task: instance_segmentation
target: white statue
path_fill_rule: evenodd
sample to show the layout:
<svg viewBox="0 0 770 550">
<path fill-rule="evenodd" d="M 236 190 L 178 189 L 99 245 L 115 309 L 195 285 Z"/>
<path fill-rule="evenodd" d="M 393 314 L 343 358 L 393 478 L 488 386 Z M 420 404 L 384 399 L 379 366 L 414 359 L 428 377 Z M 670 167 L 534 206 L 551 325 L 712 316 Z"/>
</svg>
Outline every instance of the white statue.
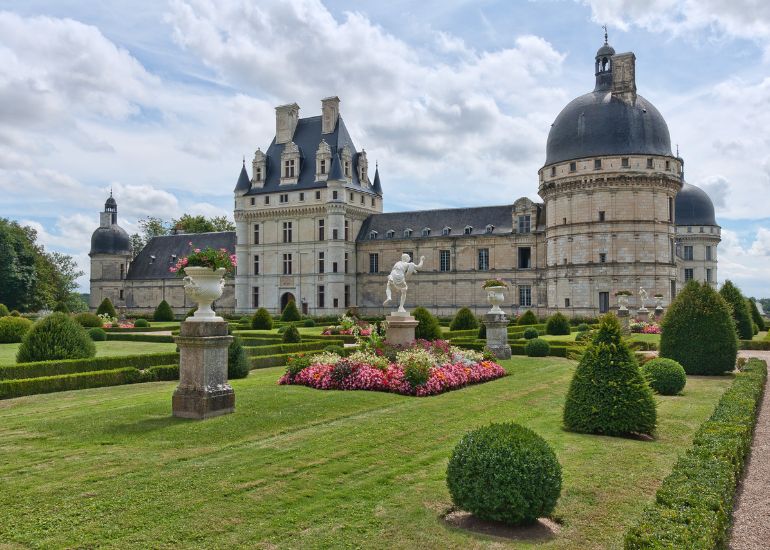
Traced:
<svg viewBox="0 0 770 550">
<path fill-rule="evenodd" d="M 415 272 L 423 267 L 424 256 L 421 256 L 419 264 L 415 264 L 411 262 L 411 257 L 407 254 L 402 254 L 401 260 L 395 263 L 387 280 L 386 293 L 386 299 L 382 305 L 387 305 L 392 299 L 392 287 L 400 291 L 400 305 L 398 311 L 400 313 L 406 313 L 404 306 L 406 299 L 406 292 L 408 288 L 406 282 L 406 276 Z"/>
<path fill-rule="evenodd" d="M 642 287 L 640 287 L 639 290 L 640 305 L 642 310 L 646 309 L 646 302 L 648 298 L 648 294 L 646 290 Z"/>
</svg>

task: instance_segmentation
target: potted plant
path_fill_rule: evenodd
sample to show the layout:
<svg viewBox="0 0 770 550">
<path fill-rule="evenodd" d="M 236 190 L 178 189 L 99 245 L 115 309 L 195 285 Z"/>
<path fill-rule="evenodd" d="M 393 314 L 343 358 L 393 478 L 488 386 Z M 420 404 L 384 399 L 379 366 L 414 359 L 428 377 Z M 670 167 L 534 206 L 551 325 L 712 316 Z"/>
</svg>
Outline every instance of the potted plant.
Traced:
<svg viewBox="0 0 770 550">
<path fill-rule="evenodd" d="M 631 296 L 631 292 L 627 290 L 620 290 L 615 292 L 615 296 L 617 299 L 620 311 L 628 311 L 629 296 Z"/>
<path fill-rule="evenodd" d="M 198 304 L 194 315 L 186 320 L 199 322 L 204 321 L 223 321 L 222 317 L 217 317 L 212 307 L 212 303 L 222 295 L 225 283 L 224 276 L 233 274 L 237 263 L 236 255 L 231 255 L 225 248 L 215 249 L 208 247 L 202 249 L 193 247 L 193 242 L 188 243 L 193 250 L 188 256 L 180 258 L 168 271 L 184 277 L 184 286 L 186 293 Z"/>
<path fill-rule="evenodd" d="M 500 279 L 489 279 L 484 282 L 482 286 L 487 292 L 487 300 L 493 306 L 488 313 L 493 314 L 504 314 L 504 311 L 499 307 L 504 301 L 504 291 L 507 287 L 506 283 Z"/>
</svg>

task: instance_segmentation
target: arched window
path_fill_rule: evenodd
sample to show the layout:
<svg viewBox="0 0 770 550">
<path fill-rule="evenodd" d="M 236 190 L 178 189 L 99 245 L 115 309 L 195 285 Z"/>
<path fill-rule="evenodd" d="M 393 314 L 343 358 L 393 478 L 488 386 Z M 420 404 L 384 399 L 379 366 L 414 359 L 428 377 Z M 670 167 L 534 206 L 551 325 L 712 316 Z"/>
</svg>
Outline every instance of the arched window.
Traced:
<svg viewBox="0 0 770 550">
<path fill-rule="evenodd" d="M 390 239 L 395 237 L 395 231 L 391 229 L 386 232 L 386 238 Z"/>
<path fill-rule="evenodd" d="M 468 235 L 472 234 L 473 230 L 473 227 L 469 225 L 464 227 L 464 234 L 467 235 Z"/>
<path fill-rule="evenodd" d="M 410 228 L 408 228 L 404 230 L 403 234 L 405 238 L 408 238 L 412 236 L 413 230 Z"/>
<path fill-rule="evenodd" d="M 447 226 L 442 229 L 442 234 L 443 236 L 447 236 L 451 234 L 451 228 Z"/>
<path fill-rule="evenodd" d="M 426 237 L 430 236 L 431 232 L 431 229 L 428 227 L 426 227 L 422 229 L 422 237 Z"/>
<path fill-rule="evenodd" d="M 369 238 L 370 240 L 374 240 L 377 239 L 378 233 L 377 231 L 373 230 L 369 232 Z"/>
</svg>

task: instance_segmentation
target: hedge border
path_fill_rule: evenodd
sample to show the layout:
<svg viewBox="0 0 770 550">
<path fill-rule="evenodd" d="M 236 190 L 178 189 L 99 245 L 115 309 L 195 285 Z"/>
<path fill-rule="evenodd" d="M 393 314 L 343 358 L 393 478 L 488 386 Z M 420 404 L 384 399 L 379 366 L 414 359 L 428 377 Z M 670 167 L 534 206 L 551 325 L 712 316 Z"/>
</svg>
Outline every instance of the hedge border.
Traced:
<svg viewBox="0 0 770 550">
<path fill-rule="evenodd" d="M 703 423 L 695 434 L 693 445 L 675 464 L 671 474 L 665 479 L 656 494 L 656 501 L 646 508 L 639 522 L 627 531 L 624 541 L 624 549 L 631 550 L 658 548 L 685 548 L 694 550 L 722 548 L 726 543 L 736 489 L 752 443 L 754 428 L 767 377 L 767 365 L 763 360 L 750 359 L 743 372 L 737 374 L 733 383 L 722 396 L 710 418 Z"/>
<path fill-rule="evenodd" d="M 106 328 L 102 327 L 106 332 L 111 333 L 122 333 L 145 332 L 153 332 L 168 331 L 178 329 L 178 327 L 165 326 L 161 327 L 153 326 L 147 327 L 119 328 L 121 327 L 110 327 Z"/>
<path fill-rule="evenodd" d="M 0 366 L 0 380 L 6 380 L 27 379 L 87 372 L 91 372 L 117 369 L 125 367 L 132 367 L 138 369 L 143 369 L 154 366 L 175 363 L 179 363 L 179 354 L 175 352 L 160 353 L 123 356 L 112 356 L 70 360 L 60 360 L 25 363 L 20 363 L 13 365 Z"/>
<path fill-rule="evenodd" d="M 140 382 L 142 377 L 140 371 L 132 366 L 116 369 L 32 378 L 5 380 L 0 381 L 0 399 L 5 399 L 21 397 L 31 395 L 118 385 Z"/>
<path fill-rule="evenodd" d="M 107 332 L 107 341 L 123 341 L 140 342 L 163 343 L 174 343 L 174 337 L 171 335 L 138 334 L 128 333 L 111 333 Z"/>
<path fill-rule="evenodd" d="M 739 349 L 746 350 L 770 350 L 770 333 L 768 333 L 768 337 L 765 338 L 765 340 L 739 340 Z"/>
</svg>

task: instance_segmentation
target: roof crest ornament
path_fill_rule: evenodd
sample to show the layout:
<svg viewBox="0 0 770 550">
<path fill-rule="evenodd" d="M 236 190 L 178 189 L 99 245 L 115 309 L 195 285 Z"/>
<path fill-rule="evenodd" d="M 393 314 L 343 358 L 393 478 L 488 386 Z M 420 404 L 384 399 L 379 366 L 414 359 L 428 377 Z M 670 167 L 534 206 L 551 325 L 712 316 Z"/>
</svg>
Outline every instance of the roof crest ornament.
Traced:
<svg viewBox="0 0 770 550">
<path fill-rule="evenodd" d="M 607 26 L 605 23 L 602 27 L 604 30 L 604 42 L 606 46 L 608 43 L 608 37 Z"/>
</svg>

